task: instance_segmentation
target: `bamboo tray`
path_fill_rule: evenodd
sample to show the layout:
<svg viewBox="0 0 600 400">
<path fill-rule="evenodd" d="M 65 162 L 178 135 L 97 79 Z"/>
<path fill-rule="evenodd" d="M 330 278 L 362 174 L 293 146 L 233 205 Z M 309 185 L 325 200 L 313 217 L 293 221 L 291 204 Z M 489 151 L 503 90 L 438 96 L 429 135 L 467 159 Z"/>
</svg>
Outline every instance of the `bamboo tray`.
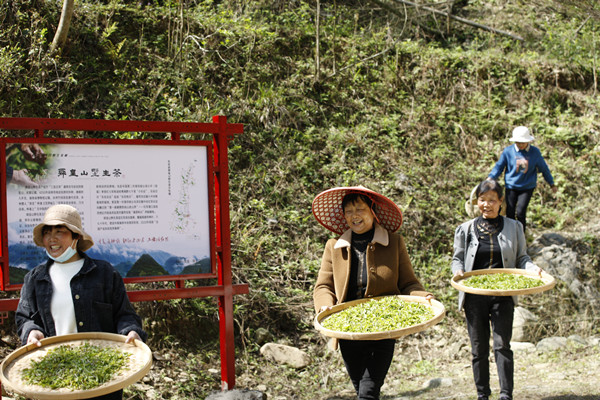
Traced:
<svg viewBox="0 0 600 400">
<path fill-rule="evenodd" d="M 364 302 L 379 299 L 382 297 L 366 298 L 360 299 L 336 305 L 317 314 L 314 321 L 315 328 L 326 336 L 334 338 L 350 340 L 371 340 L 394 339 L 422 331 L 436 324 L 442 320 L 445 314 L 445 309 L 442 303 L 436 300 L 426 300 L 425 297 L 417 296 L 397 295 L 402 300 L 408 302 L 418 302 L 429 306 L 433 309 L 434 317 L 429 320 L 419 324 L 396 330 L 377 332 L 363 333 L 334 331 L 326 328 L 321 325 L 322 321 L 329 316 L 342 310 Z"/>
<path fill-rule="evenodd" d="M 492 268 L 494 269 L 484 269 L 465 272 L 463 276 L 454 276 L 451 280 L 451 285 L 456 289 L 463 292 L 473 294 L 493 296 L 510 296 L 531 294 L 538 293 L 552 289 L 556 283 L 555 277 L 543 271 L 541 278 L 538 273 L 522 269 Z M 480 289 L 467 286 L 461 283 L 461 281 L 469 277 L 477 275 L 496 274 L 498 273 L 512 274 L 519 275 L 523 275 L 528 277 L 540 279 L 545 283 L 543 285 L 531 288 L 507 290 L 487 289 Z"/>
<path fill-rule="evenodd" d="M 152 363 L 152 354 L 147 345 L 135 339 L 132 343 L 125 344 L 126 336 L 111 333 L 95 332 L 88 332 L 49 337 L 41 340 L 42 346 L 38 347 L 34 344 L 24 345 L 11 353 L 0 363 L 0 380 L 7 390 L 31 399 L 49 399 L 56 400 L 85 399 L 103 395 L 117 391 L 139 380 L 150 370 Z M 41 358 L 51 349 L 63 345 L 79 345 L 85 342 L 97 345 L 117 347 L 133 354 L 129 358 L 129 370 L 124 371 L 112 380 L 93 389 L 85 390 L 56 389 L 54 390 L 36 385 L 25 384 L 20 378 L 22 368 L 28 368 L 31 361 Z"/>
</svg>

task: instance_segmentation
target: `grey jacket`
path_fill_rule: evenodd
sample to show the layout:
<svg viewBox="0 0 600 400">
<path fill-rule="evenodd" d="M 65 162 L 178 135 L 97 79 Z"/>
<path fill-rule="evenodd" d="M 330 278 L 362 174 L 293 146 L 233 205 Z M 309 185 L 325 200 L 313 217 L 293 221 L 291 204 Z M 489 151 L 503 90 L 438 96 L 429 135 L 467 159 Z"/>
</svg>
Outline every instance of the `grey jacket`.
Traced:
<svg viewBox="0 0 600 400">
<path fill-rule="evenodd" d="M 504 225 L 502 230 L 498 235 L 498 239 L 504 268 L 518 268 L 530 270 L 535 270 L 537 267 L 532 261 L 527 252 L 527 248 L 525 236 L 522 225 L 519 221 L 504 217 Z M 454 250 L 451 265 L 453 275 L 459 270 L 468 271 L 472 271 L 475 258 L 479 244 L 477 236 L 474 231 L 473 226 L 475 218 L 462 224 L 456 229 L 454 239 Z M 458 301 L 458 309 L 461 310 L 464 304 L 465 298 L 465 293 L 460 291 Z M 513 296 L 513 300 L 517 305 L 517 296 Z"/>
</svg>

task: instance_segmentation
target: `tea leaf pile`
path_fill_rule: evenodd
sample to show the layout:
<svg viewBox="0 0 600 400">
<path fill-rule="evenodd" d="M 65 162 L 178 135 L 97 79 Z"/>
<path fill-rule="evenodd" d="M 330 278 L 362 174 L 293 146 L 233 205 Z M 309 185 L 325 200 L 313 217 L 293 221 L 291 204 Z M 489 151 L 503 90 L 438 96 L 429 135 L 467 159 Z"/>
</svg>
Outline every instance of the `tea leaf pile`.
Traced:
<svg viewBox="0 0 600 400">
<path fill-rule="evenodd" d="M 479 289 L 496 290 L 507 290 L 526 289 L 541 286 L 545 283 L 543 280 L 515 274 L 505 273 L 495 273 L 497 274 L 481 275 L 472 276 L 461 281 L 462 284 L 466 286 Z"/>
<path fill-rule="evenodd" d="M 421 303 L 405 301 L 396 296 L 386 296 L 384 298 L 365 302 L 349 307 L 331 315 L 323 320 L 320 324 L 324 327 L 331 330 L 341 332 L 370 333 L 396 330 L 416 325 L 424 322 L 434 317 L 434 313 L 431 307 Z"/>
<path fill-rule="evenodd" d="M 86 390 L 95 388 L 111 380 L 126 364 L 131 353 L 123 352 L 113 347 L 103 347 L 86 343 L 80 346 L 63 345 L 50 350 L 46 355 L 39 360 L 31 362 L 31 366 L 23 370 L 23 380 L 30 385 L 37 385 L 51 389 L 58 389 L 65 388 L 73 390 Z"/>
</svg>

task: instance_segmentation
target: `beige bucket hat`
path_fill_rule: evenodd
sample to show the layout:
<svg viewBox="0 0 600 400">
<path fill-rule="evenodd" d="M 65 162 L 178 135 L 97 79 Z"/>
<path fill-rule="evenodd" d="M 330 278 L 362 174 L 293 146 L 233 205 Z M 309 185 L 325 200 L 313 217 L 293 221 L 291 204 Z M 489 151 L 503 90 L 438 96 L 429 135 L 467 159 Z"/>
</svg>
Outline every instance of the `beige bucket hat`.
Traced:
<svg viewBox="0 0 600 400">
<path fill-rule="evenodd" d="M 353 187 L 338 187 L 327 190 L 317 195 L 313 201 L 312 206 L 313 214 L 319 223 L 329 230 L 340 235 L 350 228 L 345 219 L 342 207 L 342 201 L 345 195 L 351 193 L 357 193 L 365 195 L 371 199 L 376 206 L 375 213 L 378 223 L 391 232 L 396 232 L 402 224 L 402 214 L 400 209 L 393 201 L 378 193 L 361 186 Z"/>
<path fill-rule="evenodd" d="M 77 250 L 84 252 L 94 245 L 93 239 L 82 228 L 81 218 L 77 209 L 69 205 L 63 204 L 60 204 L 49 207 L 46 211 L 43 221 L 33 229 L 33 241 L 37 246 L 44 247 L 42 235 L 43 226 L 51 226 L 64 225 L 70 230 L 80 235 L 77 245 Z"/>
</svg>

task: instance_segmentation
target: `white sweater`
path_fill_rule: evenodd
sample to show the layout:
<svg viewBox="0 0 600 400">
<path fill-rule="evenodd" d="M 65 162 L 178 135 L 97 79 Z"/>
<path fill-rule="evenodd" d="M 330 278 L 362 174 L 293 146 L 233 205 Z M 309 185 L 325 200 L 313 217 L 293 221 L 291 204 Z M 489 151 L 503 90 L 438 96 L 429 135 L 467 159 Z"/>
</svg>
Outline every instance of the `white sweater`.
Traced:
<svg viewBox="0 0 600 400">
<path fill-rule="evenodd" d="M 84 258 L 74 262 L 68 263 L 53 263 L 50 268 L 50 275 L 53 289 L 50 308 L 55 324 L 56 336 L 73 333 L 77 333 L 75 314 L 70 282 L 73 277 L 82 267 L 84 263 Z"/>
</svg>

